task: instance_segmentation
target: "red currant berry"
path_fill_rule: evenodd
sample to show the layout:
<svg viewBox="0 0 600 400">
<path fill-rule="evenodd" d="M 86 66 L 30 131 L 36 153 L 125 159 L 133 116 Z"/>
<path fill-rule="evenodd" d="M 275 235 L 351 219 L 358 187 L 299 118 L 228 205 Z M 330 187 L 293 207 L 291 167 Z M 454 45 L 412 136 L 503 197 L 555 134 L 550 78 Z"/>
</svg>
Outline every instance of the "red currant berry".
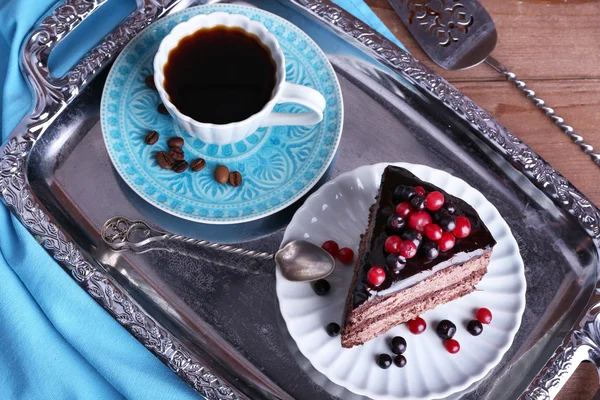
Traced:
<svg viewBox="0 0 600 400">
<path fill-rule="evenodd" d="M 426 198 L 426 206 L 429 210 L 434 211 L 439 210 L 443 205 L 445 201 L 444 195 L 440 192 L 439 191 L 435 191 L 429 193 Z"/>
<path fill-rule="evenodd" d="M 426 321 L 419 317 L 415 319 L 408 321 L 407 325 L 410 332 L 416 335 L 423 333 L 426 329 Z"/>
<path fill-rule="evenodd" d="M 425 189 L 421 186 L 416 186 L 415 189 L 416 195 L 423 196 L 425 196 Z"/>
<path fill-rule="evenodd" d="M 333 256 L 334 258 L 337 257 L 339 250 L 339 246 L 336 242 L 332 240 L 327 240 L 329 241 L 325 241 L 322 245 L 322 248 Z"/>
<path fill-rule="evenodd" d="M 486 308 L 481 308 L 477 310 L 476 315 L 477 320 L 483 324 L 490 324 L 492 320 L 492 314 L 490 310 Z"/>
<path fill-rule="evenodd" d="M 417 252 L 417 246 L 411 241 L 403 241 L 399 246 L 399 251 L 400 255 L 407 259 L 409 259 L 415 256 Z"/>
<path fill-rule="evenodd" d="M 340 249 L 338 253 L 338 260 L 344 264 L 350 264 L 352 261 L 354 257 L 354 253 L 352 249 L 346 247 L 341 249 Z"/>
<path fill-rule="evenodd" d="M 447 251 L 453 248 L 455 244 L 455 238 L 453 234 L 449 232 L 443 232 L 441 237 L 437 242 L 438 245 L 441 251 Z"/>
<path fill-rule="evenodd" d="M 458 353 L 460 349 L 460 345 L 459 342 L 453 339 L 450 339 L 445 342 L 445 347 L 448 352 L 452 354 L 454 354 Z"/>
<path fill-rule="evenodd" d="M 408 217 L 411 213 L 412 212 L 412 208 L 410 202 L 402 202 L 397 205 L 396 210 L 396 214 L 397 214 L 404 218 Z"/>
<path fill-rule="evenodd" d="M 425 211 L 417 211 L 410 214 L 408 221 L 408 226 L 412 229 L 422 232 L 427 225 L 432 223 L 432 217 Z"/>
<path fill-rule="evenodd" d="M 385 251 L 391 254 L 394 254 L 399 253 L 402 240 L 399 236 L 389 236 L 385 241 L 384 245 L 385 249 Z"/>
<path fill-rule="evenodd" d="M 367 281 L 368 279 L 369 283 L 376 287 L 381 285 L 385 280 L 386 276 L 385 270 L 381 267 L 377 266 L 374 266 L 369 269 L 367 276 Z"/>
<path fill-rule="evenodd" d="M 468 236 L 470 234 L 471 230 L 471 225 L 469 219 L 463 216 L 459 216 L 457 217 L 456 218 L 456 226 L 452 231 L 455 237 L 460 238 L 464 238 Z"/>
<path fill-rule="evenodd" d="M 440 240 L 442 237 L 443 232 L 441 227 L 439 225 L 435 224 L 429 224 L 425 226 L 424 231 L 425 235 L 430 239 L 434 241 Z"/>
</svg>

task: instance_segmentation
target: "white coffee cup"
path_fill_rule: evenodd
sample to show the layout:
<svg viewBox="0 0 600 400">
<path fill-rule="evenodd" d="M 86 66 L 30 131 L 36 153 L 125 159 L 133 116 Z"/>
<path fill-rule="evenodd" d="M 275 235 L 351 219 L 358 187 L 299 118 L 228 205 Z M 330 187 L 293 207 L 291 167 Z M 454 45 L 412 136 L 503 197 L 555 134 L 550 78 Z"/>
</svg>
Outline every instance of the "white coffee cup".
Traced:
<svg viewBox="0 0 600 400">
<path fill-rule="evenodd" d="M 320 92 L 308 87 L 286 82 L 285 57 L 274 35 L 269 32 L 264 25 L 243 15 L 220 12 L 199 15 L 175 26 L 172 30 L 162 41 L 154 60 L 154 81 L 161 99 L 169 113 L 188 133 L 196 136 L 206 143 L 223 145 L 237 142 L 244 139 L 261 127 L 288 125 L 315 125 L 322 120 L 326 102 Z M 176 106 L 172 104 L 164 87 L 164 74 L 163 69 L 168 60 L 169 52 L 176 47 L 182 38 L 193 34 L 201 29 L 211 28 L 217 26 L 236 27 L 256 36 L 270 51 L 276 66 L 276 81 L 271 98 L 259 112 L 241 121 L 224 124 L 214 124 L 197 121 L 179 111 Z M 274 105 L 282 103 L 296 103 L 307 107 L 310 111 L 294 113 L 285 113 L 273 112 Z"/>
</svg>

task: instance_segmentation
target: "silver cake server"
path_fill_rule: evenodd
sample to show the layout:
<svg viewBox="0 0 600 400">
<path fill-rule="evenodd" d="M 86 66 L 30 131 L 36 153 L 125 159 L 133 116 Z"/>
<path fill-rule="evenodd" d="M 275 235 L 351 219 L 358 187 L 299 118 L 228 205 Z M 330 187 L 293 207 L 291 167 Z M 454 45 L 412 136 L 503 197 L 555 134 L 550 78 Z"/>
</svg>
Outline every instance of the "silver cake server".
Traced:
<svg viewBox="0 0 600 400">
<path fill-rule="evenodd" d="M 500 62 L 490 55 L 494 49 L 497 39 L 497 32 L 493 21 L 488 13 L 478 1 L 474 0 L 388 0 L 405 25 L 428 56 L 437 64 L 446 70 L 457 70 L 469 68 L 484 62 L 503 75 L 530 99 L 568 136 L 590 157 L 594 163 L 600 166 L 600 155 L 594 152 L 593 147 L 585 142 L 583 137 L 577 133 L 540 98 Z"/>
<path fill-rule="evenodd" d="M 144 253 L 152 251 L 158 251 L 177 252 L 194 259 L 204 259 L 201 252 L 189 251 L 173 245 L 177 243 L 201 249 L 210 249 L 240 256 L 263 260 L 275 260 L 285 278 L 292 281 L 312 281 L 324 278 L 330 275 L 335 268 L 335 261 L 331 255 L 320 247 L 307 241 L 297 240 L 289 242 L 275 254 L 238 248 L 233 246 L 195 239 L 162 231 L 152 227 L 143 221 L 135 221 L 119 215 L 106 221 L 101 232 L 101 237 L 108 247 L 117 252 L 130 251 L 137 253 Z"/>
</svg>

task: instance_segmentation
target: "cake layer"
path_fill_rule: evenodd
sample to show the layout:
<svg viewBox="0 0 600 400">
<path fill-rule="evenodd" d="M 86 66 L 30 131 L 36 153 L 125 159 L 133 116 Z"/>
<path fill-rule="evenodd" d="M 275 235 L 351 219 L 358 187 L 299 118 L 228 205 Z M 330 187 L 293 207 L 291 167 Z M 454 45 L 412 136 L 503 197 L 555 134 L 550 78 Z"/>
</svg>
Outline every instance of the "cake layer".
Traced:
<svg viewBox="0 0 600 400">
<path fill-rule="evenodd" d="M 347 306 L 347 311 L 357 308 L 382 296 L 385 291 L 402 290 L 403 285 L 402 281 L 413 276 L 432 269 L 439 264 L 450 264 L 457 255 L 491 249 L 496 243 L 491 234 L 485 226 L 474 209 L 461 199 L 453 196 L 436 186 L 421 180 L 404 168 L 388 166 L 383 173 L 379 192 L 372 207 L 370 208 L 368 228 L 362 238 L 355 268 L 356 269 Z M 401 185 L 423 188 L 427 193 L 435 191 L 442 193 L 445 199 L 446 204 L 452 204 L 456 210 L 453 215 L 467 217 L 471 225 L 471 232 L 467 237 L 457 240 L 452 250 L 445 252 L 441 251 L 435 259 L 429 259 L 419 252 L 415 257 L 407 259 L 403 269 L 396 273 L 388 273 L 384 282 L 376 287 L 368 284 L 367 277 L 368 271 L 371 266 L 386 266 L 388 253 L 384 250 L 384 242 L 390 235 L 388 228 L 388 220 L 394 211 L 399 201 L 394 198 L 395 189 Z M 428 240 L 424 237 L 421 242 Z"/>
<path fill-rule="evenodd" d="M 485 253 L 461 264 L 456 264 L 443 269 L 410 287 L 383 297 L 379 297 L 357 309 L 352 311 L 348 317 L 342 335 L 342 347 L 349 348 L 361 344 L 379 335 L 400 324 L 415 318 L 426 311 L 472 292 L 487 271 L 491 250 Z"/>
</svg>

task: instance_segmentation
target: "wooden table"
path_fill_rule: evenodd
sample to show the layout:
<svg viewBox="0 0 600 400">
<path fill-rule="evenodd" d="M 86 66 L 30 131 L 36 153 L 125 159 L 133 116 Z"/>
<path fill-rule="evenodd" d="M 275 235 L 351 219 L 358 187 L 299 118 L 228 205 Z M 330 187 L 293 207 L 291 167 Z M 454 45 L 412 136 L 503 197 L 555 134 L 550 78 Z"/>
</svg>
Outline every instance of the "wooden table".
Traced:
<svg viewBox="0 0 600 400">
<path fill-rule="evenodd" d="M 600 0 L 480 0 L 495 21 L 499 39 L 493 54 L 542 98 L 600 153 Z M 485 65 L 462 71 L 446 71 L 436 66 L 418 46 L 386 0 L 366 0 L 367 3 L 413 55 L 443 76 L 482 107 L 491 113 L 505 126 L 528 144 L 596 204 L 600 206 L 600 168 L 528 100 L 501 76 Z M 598 374 L 592 364 L 582 364 L 560 393 L 559 400 L 588 400 L 593 398 L 598 386 Z"/>
</svg>

